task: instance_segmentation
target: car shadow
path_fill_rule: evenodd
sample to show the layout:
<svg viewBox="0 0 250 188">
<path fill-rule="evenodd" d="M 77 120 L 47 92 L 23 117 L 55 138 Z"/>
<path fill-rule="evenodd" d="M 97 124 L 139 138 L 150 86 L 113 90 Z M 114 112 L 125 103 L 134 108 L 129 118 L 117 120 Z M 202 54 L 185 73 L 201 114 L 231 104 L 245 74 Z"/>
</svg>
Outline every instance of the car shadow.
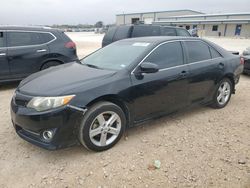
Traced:
<svg viewBox="0 0 250 188">
<path fill-rule="evenodd" d="M 21 81 L 17 81 L 13 82 L 0 84 L 0 91 L 4 91 L 13 89 L 17 88 L 20 82 Z"/>
<path fill-rule="evenodd" d="M 84 147 L 80 145 L 75 146 L 63 149 L 52 151 L 45 150 L 41 148 L 38 148 L 39 152 L 42 152 L 46 157 L 50 157 L 52 156 L 66 159 L 72 157 L 76 157 L 80 155 L 87 155 L 91 156 L 96 155 L 101 155 L 106 153 L 107 152 L 112 152 L 112 150 L 116 151 L 119 150 L 119 147 L 124 147 L 124 143 L 125 144 L 134 138 L 138 137 L 138 132 L 143 138 L 143 135 L 147 135 L 162 126 L 172 126 L 172 123 L 168 124 L 167 122 L 184 119 L 187 117 L 191 116 L 199 112 L 203 113 L 211 109 L 208 107 L 203 107 L 195 106 L 197 107 L 188 108 L 176 113 L 148 121 L 134 127 L 127 129 L 124 135 L 120 141 L 112 148 L 109 150 L 101 152 L 96 152 L 88 150 Z M 126 142 L 128 136 L 129 140 L 127 141 Z"/>
</svg>

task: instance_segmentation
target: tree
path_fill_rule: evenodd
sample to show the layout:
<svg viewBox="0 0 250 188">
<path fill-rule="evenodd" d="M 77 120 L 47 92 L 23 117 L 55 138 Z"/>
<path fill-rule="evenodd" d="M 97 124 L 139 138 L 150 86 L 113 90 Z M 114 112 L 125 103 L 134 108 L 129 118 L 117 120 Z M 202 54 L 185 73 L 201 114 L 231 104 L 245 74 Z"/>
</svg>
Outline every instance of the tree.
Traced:
<svg viewBox="0 0 250 188">
<path fill-rule="evenodd" d="M 95 25 L 96 28 L 102 28 L 103 26 L 103 22 L 102 21 L 98 21 Z"/>
</svg>

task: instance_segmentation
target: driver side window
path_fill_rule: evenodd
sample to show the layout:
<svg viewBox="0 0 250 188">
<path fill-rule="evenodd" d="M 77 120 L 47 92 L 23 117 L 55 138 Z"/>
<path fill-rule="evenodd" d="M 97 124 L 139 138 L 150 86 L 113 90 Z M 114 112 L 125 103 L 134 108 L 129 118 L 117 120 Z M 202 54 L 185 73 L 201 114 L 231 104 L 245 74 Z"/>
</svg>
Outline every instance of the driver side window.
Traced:
<svg viewBox="0 0 250 188">
<path fill-rule="evenodd" d="M 185 64 L 184 63 L 183 56 L 183 52 L 182 47 L 180 42 L 170 42 L 160 46 L 151 53 L 144 61 L 144 62 L 148 62 L 156 64 L 159 66 L 159 69 L 163 69 L 172 67 Z"/>
</svg>

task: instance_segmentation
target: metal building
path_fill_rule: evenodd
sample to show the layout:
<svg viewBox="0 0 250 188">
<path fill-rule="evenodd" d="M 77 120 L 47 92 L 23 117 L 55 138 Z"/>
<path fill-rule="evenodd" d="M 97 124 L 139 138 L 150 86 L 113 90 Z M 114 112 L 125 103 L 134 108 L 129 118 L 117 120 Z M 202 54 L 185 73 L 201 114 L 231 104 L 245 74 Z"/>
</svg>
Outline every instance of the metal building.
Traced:
<svg viewBox="0 0 250 188">
<path fill-rule="evenodd" d="M 198 28 L 199 35 L 206 36 L 227 36 L 231 37 L 235 36 L 246 37 L 250 37 L 250 13 L 234 13 L 212 14 L 206 14 L 201 12 L 190 10 L 177 10 L 175 11 L 149 12 L 141 13 L 126 14 L 122 14 L 116 15 L 116 24 L 118 25 L 127 24 L 131 24 L 135 23 L 139 21 L 144 21 L 145 24 L 170 25 L 184 27 L 189 30 L 190 29 Z"/>
</svg>

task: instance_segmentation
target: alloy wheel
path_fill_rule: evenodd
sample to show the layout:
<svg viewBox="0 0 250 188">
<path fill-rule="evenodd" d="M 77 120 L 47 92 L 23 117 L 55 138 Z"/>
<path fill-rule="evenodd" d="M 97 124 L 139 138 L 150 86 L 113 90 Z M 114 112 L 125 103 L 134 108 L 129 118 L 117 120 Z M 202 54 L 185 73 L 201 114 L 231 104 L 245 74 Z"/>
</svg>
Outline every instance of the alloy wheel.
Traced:
<svg viewBox="0 0 250 188">
<path fill-rule="evenodd" d="M 89 131 L 89 136 L 92 143 L 97 146 L 106 146 L 111 144 L 115 141 L 119 134 L 121 130 L 121 119 L 118 114 L 112 111 L 106 111 L 96 116 L 91 125 Z"/>
<path fill-rule="evenodd" d="M 225 81 L 226 82 L 222 82 L 219 88 L 218 88 L 217 101 L 220 105 L 225 105 L 228 101 L 230 97 L 231 91 L 231 87 L 229 83 Z"/>
</svg>

